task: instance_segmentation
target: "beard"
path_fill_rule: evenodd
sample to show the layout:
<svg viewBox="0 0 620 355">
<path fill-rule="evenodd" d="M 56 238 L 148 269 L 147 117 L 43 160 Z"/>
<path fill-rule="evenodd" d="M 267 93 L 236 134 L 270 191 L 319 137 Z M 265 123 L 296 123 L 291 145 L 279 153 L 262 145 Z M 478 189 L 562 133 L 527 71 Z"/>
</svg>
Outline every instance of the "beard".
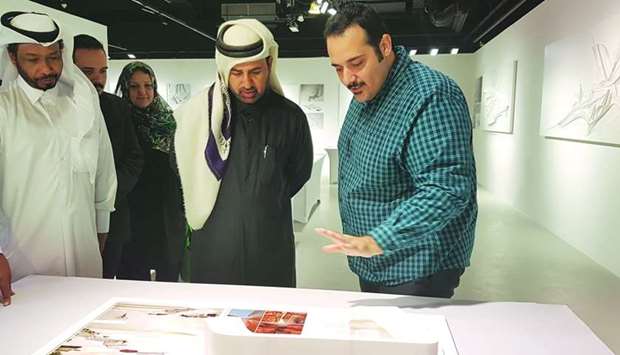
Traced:
<svg viewBox="0 0 620 355">
<path fill-rule="evenodd" d="M 250 88 L 252 89 L 243 89 L 238 92 L 234 90 L 230 90 L 235 97 L 241 102 L 248 104 L 252 104 L 258 102 L 264 95 L 266 91 L 261 93 L 255 88 Z M 242 93 L 245 94 L 255 95 L 252 99 L 248 99 L 248 98 L 243 96 Z"/>
<path fill-rule="evenodd" d="M 94 86 L 98 94 L 100 95 L 102 94 L 104 90 L 104 86 L 102 84 L 98 83 L 93 83 Z"/>
<path fill-rule="evenodd" d="M 23 69 L 19 63 L 16 63 L 16 67 L 19 74 L 31 87 L 41 90 L 45 91 L 51 89 L 55 87 L 60 77 L 60 73 L 46 75 L 35 78 L 29 76 Z"/>
</svg>

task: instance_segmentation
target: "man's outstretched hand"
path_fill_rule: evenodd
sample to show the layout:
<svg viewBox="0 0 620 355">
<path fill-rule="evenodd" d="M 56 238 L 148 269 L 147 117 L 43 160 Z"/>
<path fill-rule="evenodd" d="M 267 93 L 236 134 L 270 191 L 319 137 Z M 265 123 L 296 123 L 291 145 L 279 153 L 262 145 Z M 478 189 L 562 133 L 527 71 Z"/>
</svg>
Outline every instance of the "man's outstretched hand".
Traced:
<svg viewBox="0 0 620 355">
<path fill-rule="evenodd" d="M 1 298 L 0 300 L 3 306 L 8 306 L 11 302 L 11 296 L 14 294 L 11 288 L 11 272 L 10 267 L 8 261 L 4 255 L 0 253 L 0 294 Z"/>
<path fill-rule="evenodd" d="M 321 228 L 316 228 L 315 231 L 320 235 L 332 241 L 332 244 L 322 247 L 322 250 L 327 253 L 339 253 L 352 256 L 370 257 L 383 254 L 383 251 L 371 236 L 364 236 L 356 237 Z"/>
</svg>

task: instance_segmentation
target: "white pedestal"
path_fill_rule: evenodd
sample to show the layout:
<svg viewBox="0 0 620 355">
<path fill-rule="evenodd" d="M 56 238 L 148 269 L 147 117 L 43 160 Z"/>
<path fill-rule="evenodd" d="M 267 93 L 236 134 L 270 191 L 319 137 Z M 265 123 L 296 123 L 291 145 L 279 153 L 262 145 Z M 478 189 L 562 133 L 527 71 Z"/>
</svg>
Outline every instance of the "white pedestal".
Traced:
<svg viewBox="0 0 620 355">
<path fill-rule="evenodd" d="M 329 158 L 329 168 L 330 166 L 329 175 L 329 183 L 332 184 L 337 184 L 338 182 L 338 170 L 339 166 L 338 149 L 336 148 L 327 148 L 325 149 Z"/>
<path fill-rule="evenodd" d="M 322 172 L 322 167 L 325 156 L 324 152 L 323 154 L 315 155 L 313 165 L 311 176 L 304 186 L 300 190 L 292 199 L 292 214 L 294 220 L 303 223 L 307 223 L 309 220 L 314 206 L 320 202 L 320 183 Z"/>
</svg>

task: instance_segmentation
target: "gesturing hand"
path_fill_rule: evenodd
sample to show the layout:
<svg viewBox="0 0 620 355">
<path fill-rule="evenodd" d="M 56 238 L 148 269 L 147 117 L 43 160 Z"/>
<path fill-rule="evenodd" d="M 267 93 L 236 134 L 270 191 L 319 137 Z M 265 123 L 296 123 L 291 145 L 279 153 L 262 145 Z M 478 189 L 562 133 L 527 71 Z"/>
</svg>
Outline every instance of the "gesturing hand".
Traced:
<svg viewBox="0 0 620 355">
<path fill-rule="evenodd" d="M 3 306 L 8 306 L 11 302 L 11 296 L 14 294 L 11 288 L 11 272 L 10 267 L 8 261 L 4 255 L 0 253 L 0 290 L 1 302 Z"/>
<path fill-rule="evenodd" d="M 327 253 L 339 253 L 352 256 L 370 257 L 383 254 L 383 251 L 371 236 L 364 236 L 356 237 L 321 228 L 316 228 L 315 231 L 320 235 L 332 241 L 332 244 L 322 247 L 322 250 Z"/>
</svg>

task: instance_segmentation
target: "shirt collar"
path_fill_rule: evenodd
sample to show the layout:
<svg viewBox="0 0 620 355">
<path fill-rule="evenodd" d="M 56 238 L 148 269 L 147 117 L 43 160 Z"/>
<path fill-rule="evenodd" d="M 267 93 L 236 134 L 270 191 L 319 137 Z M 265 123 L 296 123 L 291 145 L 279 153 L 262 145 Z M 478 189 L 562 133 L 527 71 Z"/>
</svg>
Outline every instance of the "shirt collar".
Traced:
<svg viewBox="0 0 620 355">
<path fill-rule="evenodd" d="M 38 89 L 35 88 L 31 86 L 23 79 L 21 75 L 19 75 L 18 78 L 17 83 L 20 88 L 24 91 L 29 100 L 30 100 L 31 104 L 35 104 L 43 95 L 45 91 Z"/>
<path fill-rule="evenodd" d="M 62 96 L 67 96 L 72 97 L 73 89 L 74 89 L 73 82 L 60 79 L 57 82 L 54 88 L 46 90 L 37 89 L 31 86 L 23 79 L 21 75 L 18 75 L 17 83 L 22 89 L 25 93 L 31 103 L 34 104 L 39 101 L 43 97 L 53 99 Z"/>
</svg>

